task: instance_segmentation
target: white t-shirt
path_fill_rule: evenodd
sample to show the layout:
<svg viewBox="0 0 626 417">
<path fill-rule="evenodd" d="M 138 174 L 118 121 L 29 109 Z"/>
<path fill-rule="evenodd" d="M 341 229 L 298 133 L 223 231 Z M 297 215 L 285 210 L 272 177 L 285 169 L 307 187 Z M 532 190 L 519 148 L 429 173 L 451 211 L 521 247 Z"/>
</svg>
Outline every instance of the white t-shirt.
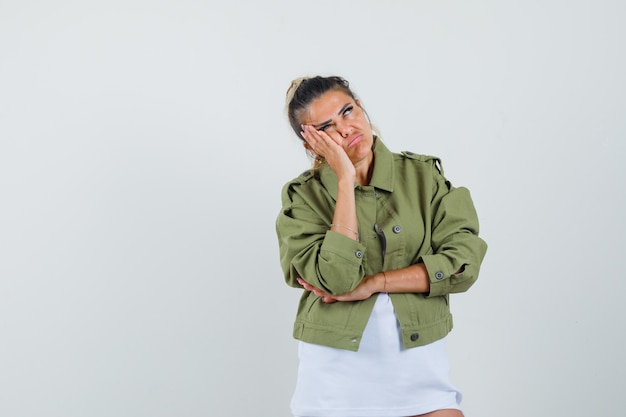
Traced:
<svg viewBox="0 0 626 417">
<path fill-rule="evenodd" d="M 449 366 L 444 338 L 425 346 L 408 349 L 402 347 L 399 326 L 390 297 L 385 293 L 380 293 L 363 335 L 359 350 L 355 352 L 303 342 L 299 343 L 299 363 L 297 383 L 291 404 L 293 415 L 303 417 L 393 417 L 412 416 L 440 409 L 460 409 L 461 394 L 449 381 Z"/>
</svg>

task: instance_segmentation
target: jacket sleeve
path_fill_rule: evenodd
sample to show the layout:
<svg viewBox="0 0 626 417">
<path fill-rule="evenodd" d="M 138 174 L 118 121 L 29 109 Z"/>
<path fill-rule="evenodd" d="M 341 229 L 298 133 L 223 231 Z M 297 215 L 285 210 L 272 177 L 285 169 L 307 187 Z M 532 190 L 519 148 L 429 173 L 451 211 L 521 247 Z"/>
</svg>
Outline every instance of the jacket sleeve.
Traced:
<svg viewBox="0 0 626 417">
<path fill-rule="evenodd" d="M 432 219 L 431 253 L 422 256 L 421 260 L 425 265 L 429 275 L 430 285 L 430 297 L 467 291 L 478 277 L 479 269 L 487 249 L 487 243 L 479 237 L 479 224 L 476 211 L 468 189 L 463 187 L 455 188 L 450 183 L 437 168 L 433 165 L 434 185 L 434 193 Z"/>
<path fill-rule="evenodd" d="M 276 221 L 276 230 L 278 239 L 281 265 L 286 283 L 291 286 L 301 288 L 295 278 L 300 277 L 314 286 L 332 295 L 343 294 L 353 290 L 364 277 L 363 261 L 365 250 L 365 246 L 341 234 L 329 230 L 331 212 L 326 214 L 321 208 L 324 204 L 312 201 L 310 197 L 302 193 L 301 184 L 292 182 L 284 186 L 282 192 L 282 207 Z"/>
</svg>

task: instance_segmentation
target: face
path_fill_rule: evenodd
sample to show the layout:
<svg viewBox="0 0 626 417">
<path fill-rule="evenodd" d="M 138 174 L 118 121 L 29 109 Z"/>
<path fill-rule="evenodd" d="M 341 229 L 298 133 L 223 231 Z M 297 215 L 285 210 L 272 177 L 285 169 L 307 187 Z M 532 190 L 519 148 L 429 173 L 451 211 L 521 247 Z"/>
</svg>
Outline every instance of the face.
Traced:
<svg viewBox="0 0 626 417">
<path fill-rule="evenodd" d="M 355 100 L 341 90 L 331 90 L 312 102 L 303 118 L 303 124 L 310 125 L 317 130 L 322 130 L 344 149 L 351 161 L 355 164 L 362 160 L 370 159 L 372 154 L 373 137 L 370 124 L 366 117 L 364 110 L 361 108 L 359 100 Z"/>
</svg>

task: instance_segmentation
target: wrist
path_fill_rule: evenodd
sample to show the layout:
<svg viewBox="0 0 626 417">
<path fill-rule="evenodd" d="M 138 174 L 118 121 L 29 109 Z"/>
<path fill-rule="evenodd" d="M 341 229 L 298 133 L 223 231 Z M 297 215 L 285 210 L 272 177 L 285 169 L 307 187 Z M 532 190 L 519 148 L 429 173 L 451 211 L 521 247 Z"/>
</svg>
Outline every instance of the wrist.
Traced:
<svg viewBox="0 0 626 417">
<path fill-rule="evenodd" d="M 338 188 L 344 188 L 344 187 L 349 190 L 353 190 L 354 188 L 354 184 L 356 180 L 356 176 L 347 175 L 349 176 L 345 176 L 339 177 L 338 175 Z"/>
<path fill-rule="evenodd" d="M 377 285 L 378 291 L 376 292 L 388 292 L 388 287 L 387 289 L 388 283 L 388 278 L 386 273 L 384 272 L 379 273 L 381 274 L 377 274 L 378 279 L 378 283 Z"/>
</svg>

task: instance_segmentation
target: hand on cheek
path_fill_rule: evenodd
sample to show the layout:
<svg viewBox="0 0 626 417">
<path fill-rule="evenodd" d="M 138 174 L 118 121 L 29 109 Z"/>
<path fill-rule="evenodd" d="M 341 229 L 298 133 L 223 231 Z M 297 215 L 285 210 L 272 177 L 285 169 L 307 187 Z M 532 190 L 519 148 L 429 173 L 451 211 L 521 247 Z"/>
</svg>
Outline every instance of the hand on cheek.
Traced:
<svg viewBox="0 0 626 417">
<path fill-rule="evenodd" d="M 302 131 L 301 133 L 304 138 L 309 150 L 313 151 L 317 155 L 323 157 L 327 156 L 332 149 L 334 145 L 337 145 L 336 141 L 325 132 L 320 130 L 316 130 L 312 125 L 302 125 Z"/>
</svg>

